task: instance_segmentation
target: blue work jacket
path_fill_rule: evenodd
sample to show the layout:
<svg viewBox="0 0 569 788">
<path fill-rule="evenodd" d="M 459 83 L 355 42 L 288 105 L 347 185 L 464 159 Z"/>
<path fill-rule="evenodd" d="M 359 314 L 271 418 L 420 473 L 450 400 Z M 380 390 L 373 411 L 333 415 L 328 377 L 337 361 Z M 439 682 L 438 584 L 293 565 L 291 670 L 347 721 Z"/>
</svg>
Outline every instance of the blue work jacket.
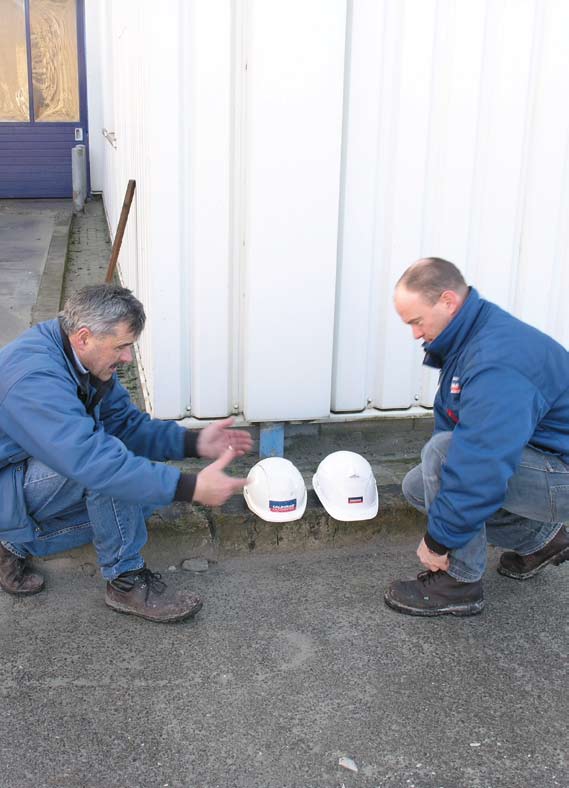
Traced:
<svg viewBox="0 0 569 788">
<path fill-rule="evenodd" d="M 183 458 L 186 430 L 174 423 L 151 419 L 149 415 L 141 413 L 131 402 L 129 394 L 114 375 L 109 384 L 103 384 L 104 396 L 90 382 L 90 377 L 81 375 L 65 351 L 63 334 L 57 319 L 36 325 L 0 351 L 0 538 L 17 543 L 31 540 L 35 524 L 26 509 L 23 486 L 26 459 L 36 458 L 59 474 L 82 484 L 85 488 L 137 504 L 165 505 L 173 501 L 181 472 L 175 467 L 154 462 Z"/>
<path fill-rule="evenodd" d="M 569 464 L 569 355 L 565 348 L 548 336 L 480 297 L 472 287 L 465 303 L 452 321 L 434 341 L 424 345 L 426 352 L 424 364 L 441 368 L 438 389 L 434 404 L 435 432 L 453 430 L 447 457 L 442 469 L 440 490 L 428 511 L 428 535 L 440 545 L 450 549 L 463 546 L 503 504 L 509 480 L 519 465 L 524 448 L 528 445 L 540 451 L 557 455 Z"/>
</svg>

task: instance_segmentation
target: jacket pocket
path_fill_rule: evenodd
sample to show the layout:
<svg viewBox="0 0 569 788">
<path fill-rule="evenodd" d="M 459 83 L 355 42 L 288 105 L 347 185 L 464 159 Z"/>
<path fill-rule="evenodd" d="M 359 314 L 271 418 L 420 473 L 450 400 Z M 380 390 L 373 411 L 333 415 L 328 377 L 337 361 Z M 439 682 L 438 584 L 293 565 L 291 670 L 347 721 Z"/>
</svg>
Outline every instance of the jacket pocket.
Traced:
<svg viewBox="0 0 569 788">
<path fill-rule="evenodd" d="M 33 539 L 34 521 L 29 517 L 25 503 L 24 490 L 25 462 L 8 465 L 0 470 L 0 536 L 2 540 L 18 543 L 27 542 Z"/>
</svg>

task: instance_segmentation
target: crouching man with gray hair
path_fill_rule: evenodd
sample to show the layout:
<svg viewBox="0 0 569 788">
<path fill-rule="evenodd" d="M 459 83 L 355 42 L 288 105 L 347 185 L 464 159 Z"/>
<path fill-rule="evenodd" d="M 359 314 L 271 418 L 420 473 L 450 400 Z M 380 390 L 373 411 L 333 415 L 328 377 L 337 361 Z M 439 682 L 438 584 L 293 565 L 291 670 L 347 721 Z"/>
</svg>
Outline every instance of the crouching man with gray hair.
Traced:
<svg viewBox="0 0 569 788">
<path fill-rule="evenodd" d="M 233 420 L 227 418 L 196 433 L 184 429 L 175 423 L 155 420 L 137 410 L 116 375 L 117 366 L 132 361 L 132 346 L 145 326 L 144 308 L 128 289 L 112 285 L 88 286 L 70 298 L 59 318 L 36 325 L 0 351 L 0 588 L 13 595 L 32 595 L 44 588 L 44 578 L 26 565 L 28 556 L 45 556 L 93 541 L 103 577 L 107 580 L 105 603 L 115 610 L 160 622 L 175 622 L 198 613 L 203 603 L 195 594 L 172 593 L 158 575 L 146 567 L 140 552 L 147 539 L 145 518 L 156 508 L 178 500 L 219 506 L 244 486 L 245 480 L 228 477 L 223 471 L 233 458 L 251 449 L 250 434 L 229 428 Z M 197 456 L 216 460 L 195 476 L 162 462 L 190 456 Z"/>
<path fill-rule="evenodd" d="M 403 274 L 395 289 L 395 306 L 400 318 L 411 327 L 415 339 L 424 340 L 425 364 L 441 370 L 434 406 L 435 431 L 421 453 L 421 464 L 412 469 L 403 480 L 403 494 L 417 508 L 428 514 L 427 531 L 416 552 L 425 569 L 415 580 L 393 582 L 385 594 L 386 604 L 402 613 L 425 616 L 448 614 L 464 616 L 479 613 L 484 605 L 482 579 L 486 566 L 486 541 L 504 548 L 497 570 L 506 577 L 526 581 L 549 565 L 558 565 L 569 559 L 569 534 L 563 522 L 569 519 L 569 353 L 555 340 L 481 298 L 452 263 L 439 258 L 420 259 Z"/>
</svg>

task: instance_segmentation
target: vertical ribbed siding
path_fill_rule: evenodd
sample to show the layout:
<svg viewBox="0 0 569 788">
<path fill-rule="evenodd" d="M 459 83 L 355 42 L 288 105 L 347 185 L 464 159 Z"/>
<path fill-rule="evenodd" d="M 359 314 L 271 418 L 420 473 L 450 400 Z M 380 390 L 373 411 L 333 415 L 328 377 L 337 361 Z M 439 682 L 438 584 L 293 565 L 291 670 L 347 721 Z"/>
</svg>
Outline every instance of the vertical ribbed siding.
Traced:
<svg viewBox="0 0 569 788">
<path fill-rule="evenodd" d="M 346 36 L 329 55 L 336 64 L 345 44 L 343 124 L 326 124 L 321 145 L 341 151 L 337 260 L 328 274 L 337 280 L 333 309 L 298 310 L 284 330 L 309 344 L 315 334 L 333 336 L 332 372 L 315 349 L 309 379 L 336 412 L 402 408 L 432 402 L 436 379 L 421 370 L 421 350 L 393 310 L 391 289 L 403 270 L 416 258 L 430 253 L 454 260 L 483 295 L 569 344 L 569 318 L 565 297 L 569 284 L 569 104 L 564 100 L 569 77 L 569 5 L 535 0 L 448 0 L 361 0 L 350 4 Z M 277 227 L 260 260 L 252 257 L 268 216 L 282 198 L 283 184 L 276 165 L 290 153 L 286 134 L 274 151 L 275 179 L 271 190 L 264 179 L 258 151 L 269 123 L 267 101 L 256 102 L 246 65 L 272 31 L 263 5 L 237 0 L 200 7 L 174 2 L 166 8 L 148 0 L 87 6 L 102 17 L 103 126 L 117 133 L 117 149 L 104 145 L 103 178 L 106 209 L 114 231 L 128 178 L 136 177 L 138 189 L 120 262 L 122 276 L 147 305 L 149 321 L 139 347 L 155 415 L 176 418 L 188 411 L 202 419 L 243 409 L 247 393 L 254 400 L 252 413 L 263 418 L 301 418 L 299 388 L 281 375 L 277 398 L 265 378 L 272 367 L 259 354 L 282 343 L 284 329 L 263 312 L 263 300 L 276 297 L 270 283 L 282 282 L 282 260 L 273 252 L 292 240 Z M 294 274 L 300 285 L 322 274 L 322 260 L 313 260 Z M 162 46 L 169 39 L 168 66 L 179 71 L 169 79 L 154 49 L 158 29 Z M 313 34 L 337 17 L 339 5 L 323 3 Z M 298 203 L 311 187 L 308 168 L 297 176 Z M 280 0 L 265 0 L 286 20 L 297 7 Z M 285 84 L 273 81 L 272 98 L 286 100 Z M 247 318 L 250 304 L 259 304 L 260 324 Z M 299 107 L 309 83 L 297 85 Z M 309 210 L 304 220 L 315 221 L 319 211 Z M 255 196 L 259 182 L 264 187 L 262 200 Z M 255 72 L 254 90 L 264 77 Z M 304 119 L 291 118 L 292 130 Z"/>
</svg>

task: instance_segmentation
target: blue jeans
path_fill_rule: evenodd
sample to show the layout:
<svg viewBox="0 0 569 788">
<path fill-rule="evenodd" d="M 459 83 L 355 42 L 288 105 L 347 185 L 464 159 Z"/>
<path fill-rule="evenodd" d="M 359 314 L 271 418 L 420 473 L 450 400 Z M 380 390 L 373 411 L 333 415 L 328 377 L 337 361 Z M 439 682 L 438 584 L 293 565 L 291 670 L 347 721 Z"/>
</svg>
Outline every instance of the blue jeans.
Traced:
<svg viewBox="0 0 569 788">
<path fill-rule="evenodd" d="M 103 577 L 111 581 L 121 573 L 141 568 L 144 564 L 140 552 L 147 539 L 145 517 L 151 514 L 153 507 L 146 508 L 87 490 L 78 483 L 61 476 L 37 460 L 29 459 L 24 481 L 24 493 L 28 511 L 36 523 L 34 540 L 17 544 L 5 542 L 5 546 L 21 557 L 49 555 L 93 542 Z"/>
<path fill-rule="evenodd" d="M 569 466 L 557 457 L 526 446 L 519 467 L 509 482 L 503 506 L 488 519 L 484 527 L 464 546 L 449 552 L 450 565 L 447 573 L 461 582 L 476 582 L 485 573 L 487 557 L 487 543 L 511 550 L 521 555 L 529 555 L 541 549 L 555 536 L 569 516 Z M 424 447 L 421 454 L 421 464 L 413 468 L 404 478 L 402 488 L 406 499 L 416 508 L 426 513 L 439 490 L 441 473 L 453 432 L 441 432 L 433 436 Z"/>
</svg>

